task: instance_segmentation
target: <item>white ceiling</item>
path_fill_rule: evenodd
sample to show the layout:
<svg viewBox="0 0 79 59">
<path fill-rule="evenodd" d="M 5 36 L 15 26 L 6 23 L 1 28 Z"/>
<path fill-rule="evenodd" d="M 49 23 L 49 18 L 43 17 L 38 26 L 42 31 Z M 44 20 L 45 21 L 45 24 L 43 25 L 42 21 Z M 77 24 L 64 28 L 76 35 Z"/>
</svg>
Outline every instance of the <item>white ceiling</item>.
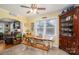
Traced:
<svg viewBox="0 0 79 59">
<path fill-rule="evenodd" d="M 0 4 L 0 8 L 1 8 L 5 9 L 9 11 L 15 15 L 28 16 L 29 17 L 30 16 L 34 17 L 38 15 L 36 14 L 31 14 L 33 13 L 27 14 L 26 12 L 30 9 L 26 8 L 23 8 L 19 6 L 22 4 Z M 43 7 L 47 9 L 45 10 L 39 11 L 40 14 L 39 15 L 50 13 L 56 12 L 61 10 L 66 7 L 70 6 L 70 4 L 38 4 L 38 7 Z M 31 4 L 25 4 L 23 5 L 30 6 L 31 6 Z"/>
</svg>

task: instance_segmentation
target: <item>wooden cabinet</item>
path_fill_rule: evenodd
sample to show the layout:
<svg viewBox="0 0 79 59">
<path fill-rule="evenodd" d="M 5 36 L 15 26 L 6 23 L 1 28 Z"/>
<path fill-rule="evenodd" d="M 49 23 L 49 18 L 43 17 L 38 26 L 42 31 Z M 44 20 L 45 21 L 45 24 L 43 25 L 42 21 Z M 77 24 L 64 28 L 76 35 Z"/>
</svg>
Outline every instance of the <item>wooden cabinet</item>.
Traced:
<svg viewBox="0 0 79 59">
<path fill-rule="evenodd" d="M 60 30 L 59 39 L 59 48 L 62 49 L 71 54 L 79 54 L 79 6 L 78 6 L 73 9 L 63 14 L 59 15 L 59 32 Z"/>
</svg>

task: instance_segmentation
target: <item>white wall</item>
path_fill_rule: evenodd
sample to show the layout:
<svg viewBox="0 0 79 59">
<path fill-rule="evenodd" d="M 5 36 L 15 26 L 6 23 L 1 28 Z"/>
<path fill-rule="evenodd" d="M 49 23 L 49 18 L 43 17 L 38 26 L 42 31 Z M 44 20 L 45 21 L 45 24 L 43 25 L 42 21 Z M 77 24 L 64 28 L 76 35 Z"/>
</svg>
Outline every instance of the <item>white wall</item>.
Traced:
<svg viewBox="0 0 79 59">
<path fill-rule="evenodd" d="M 59 19 L 57 18 L 55 18 L 56 22 L 55 21 L 56 25 L 56 27 L 55 31 L 56 29 L 55 33 L 56 33 L 54 37 L 55 42 L 54 40 L 53 45 L 55 47 L 59 47 Z"/>
</svg>

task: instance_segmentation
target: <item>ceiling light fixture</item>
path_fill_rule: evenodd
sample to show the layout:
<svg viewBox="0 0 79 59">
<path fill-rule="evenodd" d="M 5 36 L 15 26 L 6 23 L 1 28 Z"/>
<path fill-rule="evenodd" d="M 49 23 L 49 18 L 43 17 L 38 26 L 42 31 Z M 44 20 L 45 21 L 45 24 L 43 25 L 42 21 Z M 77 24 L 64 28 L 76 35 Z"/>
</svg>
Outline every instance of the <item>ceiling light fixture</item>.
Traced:
<svg viewBox="0 0 79 59">
<path fill-rule="evenodd" d="M 31 10 L 27 11 L 27 14 L 32 13 L 37 14 L 35 13 L 39 14 L 38 10 L 46 10 L 46 8 L 42 7 L 38 7 L 38 5 L 36 4 L 31 4 L 30 8 L 29 6 L 22 5 L 19 7 L 27 8 Z"/>
<path fill-rule="evenodd" d="M 30 12 L 36 14 L 37 13 L 37 9 L 30 9 Z"/>
</svg>

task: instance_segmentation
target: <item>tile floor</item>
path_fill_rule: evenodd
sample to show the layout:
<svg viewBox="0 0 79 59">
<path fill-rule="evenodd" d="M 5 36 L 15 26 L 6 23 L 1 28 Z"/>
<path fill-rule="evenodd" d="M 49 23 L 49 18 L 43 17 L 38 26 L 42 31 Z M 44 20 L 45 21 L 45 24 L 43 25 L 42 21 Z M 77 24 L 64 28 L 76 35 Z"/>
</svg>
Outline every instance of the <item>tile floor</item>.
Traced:
<svg viewBox="0 0 79 59">
<path fill-rule="evenodd" d="M 0 51 L 0 55 L 67 55 L 69 54 L 64 51 L 60 49 L 56 48 L 51 48 L 47 53 L 46 51 L 35 48 L 31 47 L 32 46 L 27 46 L 23 44 L 18 44 L 20 45 L 17 45 L 13 47 L 11 47 L 2 51 Z"/>
</svg>

